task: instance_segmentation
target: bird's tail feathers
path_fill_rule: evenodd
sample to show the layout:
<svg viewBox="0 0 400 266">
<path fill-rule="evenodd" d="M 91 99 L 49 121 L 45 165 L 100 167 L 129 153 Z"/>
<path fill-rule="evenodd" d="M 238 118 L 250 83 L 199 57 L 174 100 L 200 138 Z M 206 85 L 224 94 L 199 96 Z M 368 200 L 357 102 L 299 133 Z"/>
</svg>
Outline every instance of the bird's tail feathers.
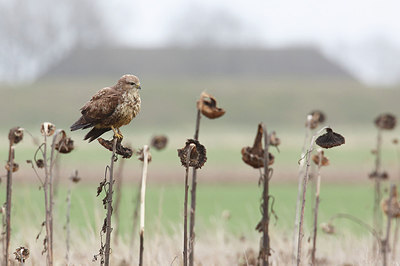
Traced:
<svg viewBox="0 0 400 266">
<path fill-rule="evenodd" d="M 80 129 L 85 129 L 89 127 L 93 126 L 93 124 L 85 119 L 82 115 L 70 128 L 71 131 L 74 131 Z"/>
<path fill-rule="evenodd" d="M 89 143 L 94 140 L 100 136 L 104 133 L 112 129 L 110 128 L 96 128 L 94 127 L 88 132 L 84 138 L 84 140 L 85 140 L 89 139 Z"/>
</svg>

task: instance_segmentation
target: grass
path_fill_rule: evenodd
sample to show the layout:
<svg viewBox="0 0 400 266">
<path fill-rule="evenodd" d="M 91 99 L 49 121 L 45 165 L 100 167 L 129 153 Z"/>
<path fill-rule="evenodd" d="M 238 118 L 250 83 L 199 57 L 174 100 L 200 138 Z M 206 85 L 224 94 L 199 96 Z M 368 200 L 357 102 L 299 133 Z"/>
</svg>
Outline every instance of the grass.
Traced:
<svg viewBox="0 0 400 266">
<path fill-rule="evenodd" d="M 260 191 L 255 184 L 226 185 L 204 185 L 200 182 L 198 186 L 198 227 L 203 230 L 222 223 L 227 230 L 235 234 L 244 234 L 253 230 L 261 217 L 259 210 Z M 372 198 L 373 188 L 369 185 L 349 185 L 331 184 L 323 187 L 321 194 L 321 201 L 320 222 L 327 221 L 329 217 L 337 213 L 350 213 L 368 222 L 372 215 Z M 176 225 L 180 223 L 183 212 L 183 185 L 166 185 L 162 186 L 150 185 L 146 193 L 146 216 L 148 234 L 152 233 L 157 227 L 166 232 L 172 232 Z M 95 223 L 101 223 L 104 211 L 102 206 L 101 199 L 95 197 L 97 185 L 77 184 L 73 186 L 71 212 L 71 226 L 78 228 L 84 232 L 100 225 Z M 18 231 L 21 227 L 26 226 L 26 221 L 38 229 L 44 217 L 43 195 L 38 186 L 15 184 L 13 199 L 13 230 Z M 272 228 L 291 229 L 293 223 L 297 188 L 295 184 L 277 184 L 271 183 L 271 193 L 275 199 L 274 209 L 279 218 L 276 222 L 272 217 Z M 121 206 L 121 233 L 130 235 L 134 206 L 133 201 L 137 192 L 137 187 L 131 185 L 123 187 Z M 59 188 L 56 198 L 56 222 L 60 228 L 65 222 L 67 187 L 64 185 Z M 349 222 L 340 222 L 344 227 L 357 233 L 361 233 L 364 231 Z M 311 225 L 311 214 L 309 209 L 306 218 L 306 224 Z M 230 212 L 230 219 L 223 219 L 223 212 Z M 4 195 L 4 186 L 1 186 L 1 195 Z"/>
</svg>

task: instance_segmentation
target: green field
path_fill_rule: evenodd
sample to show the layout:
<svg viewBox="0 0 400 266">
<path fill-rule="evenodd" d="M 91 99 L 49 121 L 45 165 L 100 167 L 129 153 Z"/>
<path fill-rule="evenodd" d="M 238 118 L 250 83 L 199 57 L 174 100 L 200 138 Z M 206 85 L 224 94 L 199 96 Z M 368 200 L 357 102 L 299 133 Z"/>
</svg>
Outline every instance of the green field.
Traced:
<svg viewBox="0 0 400 266">
<path fill-rule="evenodd" d="M 197 224 L 198 230 L 203 231 L 210 227 L 222 226 L 232 233 L 241 235 L 253 230 L 261 216 L 259 212 L 259 203 L 261 191 L 256 184 L 236 185 L 204 185 L 200 182 L 198 186 Z M 339 184 L 322 185 L 319 221 L 323 222 L 328 220 L 332 215 L 339 213 L 349 213 L 369 223 L 372 214 L 373 191 L 372 185 L 366 184 L 353 185 Z M 172 232 L 181 226 L 183 219 L 183 198 L 184 192 L 183 185 L 177 185 L 149 186 L 146 195 L 146 215 L 147 231 L 150 235 L 159 229 L 166 232 Z M 102 195 L 96 198 L 96 185 L 78 184 L 72 184 L 71 226 L 82 233 L 98 229 L 101 225 L 105 212 L 101 203 Z M 39 231 L 41 223 L 44 219 L 43 192 L 34 185 L 15 184 L 13 190 L 13 201 L 12 224 L 15 232 L 28 221 L 31 226 Z M 270 190 L 275 199 L 274 207 L 278 220 L 271 218 L 272 225 L 271 230 L 275 228 L 291 231 L 294 220 L 297 185 L 291 184 L 278 184 L 272 183 Z M 132 230 L 132 221 L 137 191 L 137 187 L 131 185 L 123 186 L 120 214 L 120 232 L 129 237 Z M 57 228 L 61 229 L 65 224 L 67 189 L 65 185 L 58 188 L 55 206 Z M 344 231 L 349 230 L 359 233 L 365 233 L 362 229 L 350 222 L 343 222 L 337 223 L 342 226 Z M 310 227 L 311 208 L 308 208 L 306 215 L 306 223 Z M 229 220 L 223 217 L 228 211 L 230 215 Z M 1 186 L 1 195 L 5 195 L 4 186 Z M 308 207 L 311 202 L 308 197 Z"/>
</svg>

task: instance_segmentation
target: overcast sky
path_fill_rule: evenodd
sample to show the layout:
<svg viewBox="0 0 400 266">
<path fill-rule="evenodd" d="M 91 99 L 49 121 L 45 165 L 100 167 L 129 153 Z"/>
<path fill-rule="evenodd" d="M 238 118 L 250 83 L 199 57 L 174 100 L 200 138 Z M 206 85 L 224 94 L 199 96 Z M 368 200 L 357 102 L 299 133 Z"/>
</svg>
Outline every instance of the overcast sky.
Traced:
<svg viewBox="0 0 400 266">
<path fill-rule="evenodd" d="M 196 31 L 200 28 L 212 31 L 218 17 L 222 17 L 231 22 L 231 29 L 221 26 L 228 31 L 225 45 L 235 44 L 268 47 L 276 47 L 298 45 L 313 45 L 319 48 L 327 55 L 344 65 L 354 74 L 366 82 L 373 84 L 389 84 L 400 80 L 400 64 L 397 59 L 400 55 L 400 22 L 399 18 L 400 6 L 400 1 L 390 0 L 253 0 L 242 1 L 222 0 L 163 0 L 132 1 L 118 0 L 103 2 L 104 7 L 107 12 L 107 19 L 114 29 L 123 44 L 138 46 L 162 46 L 171 42 L 171 36 L 182 34 L 190 34 L 190 30 Z M 229 40 L 234 31 L 238 32 L 236 40 Z"/>
</svg>

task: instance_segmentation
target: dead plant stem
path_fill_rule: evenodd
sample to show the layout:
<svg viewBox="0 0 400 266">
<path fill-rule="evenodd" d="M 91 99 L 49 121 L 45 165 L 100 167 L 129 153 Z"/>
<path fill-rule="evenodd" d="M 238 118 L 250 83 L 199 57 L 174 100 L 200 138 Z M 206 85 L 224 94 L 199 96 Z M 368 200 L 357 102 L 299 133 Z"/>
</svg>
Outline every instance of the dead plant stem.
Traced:
<svg viewBox="0 0 400 266">
<path fill-rule="evenodd" d="M 313 241 L 311 257 L 311 263 L 312 265 L 316 265 L 316 255 L 315 257 L 316 251 L 317 232 L 318 222 L 318 214 L 320 199 L 320 190 L 321 176 L 321 172 L 322 152 L 319 152 L 319 161 L 317 171 L 316 194 L 315 192 L 315 196 L 314 214 L 313 235 Z"/>
<path fill-rule="evenodd" d="M 139 262 L 139 266 L 143 266 L 143 259 L 144 243 L 144 239 L 145 217 L 145 202 L 146 182 L 147 178 L 148 158 L 149 147 L 148 145 L 144 145 L 143 150 L 144 157 L 143 161 L 142 178 L 141 186 L 140 213 L 140 243 Z"/>
<path fill-rule="evenodd" d="M 111 225 L 112 215 L 113 210 L 112 207 L 113 185 L 114 182 L 113 175 L 116 149 L 117 139 L 115 136 L 113 139 L 113 148 L 110 165 L 109 174 L 108 188 L 107 195 L 107 207 L 106 228 L 106 235 L 105 252 L 104 250 L 105 258 L 105 266 L 109 266 L 110 264 L 111 242 L 111 233 L 112 229 Z"/>
<path fill-rule="evenodd" d="M 304 175 L 304 160 L 301 160 L 299 164 L 298 179 L 298 189 L 296 205 L 296 213 L 293 231 L 292 242 L 292 265 L 294 265 L 296 261 L 296 254 L 298 237 L 298 233 L 300 214 L 301 199 L 302 183 L 302 179 Z M 307 115 L 307 121 L 304 141 L 302 147 L 301 158 L 304 158 L 306 155 L 306 146 L 309 141 L 311 131 L 310 124 L 312 117 L 310 114 L 308 117 Z"/>
<path fill-rule="evenodd" d="M 193 266 L 194 264 L 194 251 L 195 233 L 194 229 L 195 225 L 195 221 L 196 201 L 197 179 L 197 172 L 196 168 L 192 168 L 192 176 L 191 197 L 190 222 L 189 237 L 189 266 Z M 196 125 L 194 139 L 198 141 L 199 135 L 200 124 L 201 116 L 201 112 L 198 108 L 197 112 Z"/>
<path fill-rule="evenodd" d="M 187 266 L 188 261 L 187 250 L 187 244 L 188 240 L 187 233 L 187 219 L 188 199 L 188 191 L 189 187 L 188 180 L 189 169 L 190 157 L 192 150 L 195 146 L 195 144 L 191 143 L 187 153 L 187 157 L 185 175 L 185 184 L 184 203 L 184 230 L 183 257 L 183 266 Z"/>
<path fill-rule="evenodd" d="M 5 248 L 4 261 L 6 266 L 10 265 L 9 264 L 9 249 L 11 237 L 11 214 L 12 192 L 12 180 L 14 160 L 14 150 L 12 141 L 10 141 L 9 148 L 8 168 L 7 173 L 7 182 L 6 203 L 6 239 Z"/>
<path fill-rule="evenodd" d="M 316 137 L 318 135 L 324 130 L 327 128 L 325 127 L 321 129 L 312 137 L 309 149 L 307 150 L 306 157 L 305 165 L 306 165 L 305 173 L 303 177 L 302 199 L 302 203 L 301 208 L 299 225 L 298 234 L 297 256 L 297 266 L 301 265 L 301 253 L 302 239 L 304 235 L 303 230 L 304 214 L 306 198 L 306 192 L 307 188 L 308 178 L 310 163 L 310 159 Z"/>
<path fill-rule="evenodd" d="M 392 214 L 392 200 L 396 192 L 396 188 L 394 184 L 393 183 L 390 187 L 390 191 L 388 208 L 387 221 L 386 234 L 385 239 L 381 242 L 383 242 L 382 246 L 383 266 L 387 266 L 387 254 L 389 251 L 389 239 L 391 226 Z"/>
</svg>

